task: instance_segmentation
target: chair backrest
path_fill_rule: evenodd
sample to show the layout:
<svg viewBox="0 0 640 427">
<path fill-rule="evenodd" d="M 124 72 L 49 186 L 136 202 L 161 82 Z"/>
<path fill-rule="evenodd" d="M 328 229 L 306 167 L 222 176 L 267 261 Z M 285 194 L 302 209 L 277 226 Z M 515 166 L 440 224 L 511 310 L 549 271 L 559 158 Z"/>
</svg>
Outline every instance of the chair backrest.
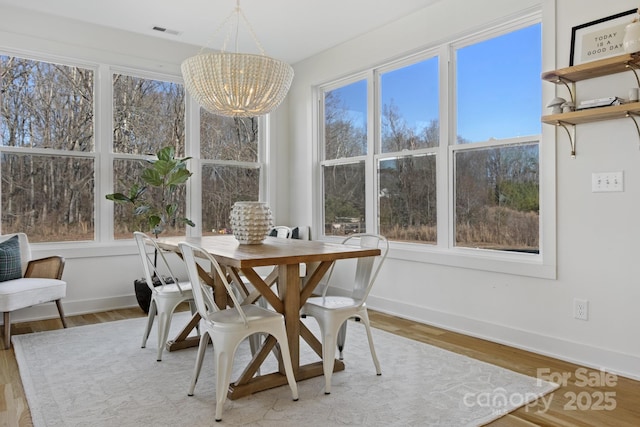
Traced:
<svg viewBox="0 0 640 427">
<path fill-rule="evenodd" d="M 20 257 L 23 277 L 26 270 L 28 264 L 32 257 L 30 246 L 27 235 L 24 233 L 18 232 L 20 233 L 12 233 L 8 234 L 0 235 L 0 243 L 5 241 L 17 235 L 19 243 L 20 251 Z"/>
<path fill-rule="evenodd" d="M 389 245 L 388 241 L 384 236 L 380 235 L 365 233 L 359 233 L 351 235 L 343 240 L 341 244 L 348 245 L 352 245 L 359 239 L 359 247 L 364 248 L 377 248 L 381 249 L 381 256 L 364 257 L 358 258 L 356 262 L 356 269 L 352 291 L 352 297 L 356 300 L 364 302 L 368 295 L 387 256 L 389 249 Z M 323 296 L 325 296 L 328 289 L 335 262 L 329 274 L 326 285 L 323 290 Z M 375 271 L 373 267 L 377 259 L 378 261 Z"/>
<path fill-rule="evenodd" d="M 296 226 L 292 227 L 292 234 L 291 238 L 302 240 L 312 240 L 311 238 L 310 227 L 305 225 L 301 225 L 303 226 Z"/>
<path fill-rule="evenodd" d="M 146 234 L 141 232 L 133 232 L 141 259 L 146 282 L 148 286 L 153 292 L 157 292 L 154 281 L 156 277 L 160 284 L 160 290 L 170 283 L 175 283 L 181 293 L 183 292 L 178 280 L 173 273 L 163 250 L 159 248 L 155 240 Z M 153 248 L 153 252 L 148 252 L 148 248 Z"/>
<path fill-rule="evenodd" d="M 274 226 L 269 233 L 269 236 L 280 238 L 291 238 L 292 234 L 292 230 L 290 227 L 284 226 Z"/>
<path fill-rule="evenodd" d="M 220 311 L 220 309 L 214 301 L 213 296 L 212 287 L 204 282 L 199 275 L 195 257 L 197 252 L 198 257 L 210 262 L 212 278 L 215 274 L 224 285 L 228 295 L 232 301 L 234 307 L 228 310 L 236 310 L 244 322 L 248 327 L 248 320 L 241 306 L 234 289 L 228 281 L 219 264 L 212 255 L 202 248 L 186 242 L 181 242 L 179 247 L 186 265 L 188 275 L 192 286 L 192 290 L 197 309 L 200 315 L 205 319 L 209 318 L 209 314 L 213 312 Z"/>
</svg>

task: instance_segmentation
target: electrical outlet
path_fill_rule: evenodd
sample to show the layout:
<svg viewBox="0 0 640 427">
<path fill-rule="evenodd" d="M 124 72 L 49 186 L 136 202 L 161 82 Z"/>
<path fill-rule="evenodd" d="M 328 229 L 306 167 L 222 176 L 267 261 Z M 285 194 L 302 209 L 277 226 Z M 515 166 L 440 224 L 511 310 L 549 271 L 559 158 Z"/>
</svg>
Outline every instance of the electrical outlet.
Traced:
<svg viewBox="0 0 640 427">
<path fill-rule="evenodd" d="M 620 192 L 624 191 L 623 186 L 623 172 L 604 172 L 602 173 L 592 173 L 592 192 Z"/>
<path fill-rule="evenodd" d="M 574 318 L 581 320 L 588 320 L 588 301 L 583 299 L 576 299 L 578 298 L 574 299 Z"/>
</svg>

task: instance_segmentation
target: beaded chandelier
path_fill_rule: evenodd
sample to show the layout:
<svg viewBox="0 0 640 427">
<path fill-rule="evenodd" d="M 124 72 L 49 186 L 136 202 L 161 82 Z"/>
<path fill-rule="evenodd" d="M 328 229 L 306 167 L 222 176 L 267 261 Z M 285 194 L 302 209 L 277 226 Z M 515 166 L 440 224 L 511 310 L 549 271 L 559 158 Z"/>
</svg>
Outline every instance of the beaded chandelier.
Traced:
<svg viewBox="0 0 640 427">
<path fill-rule="evenodd" d="M 187 91 L 197 102 L 213 114 L 231 117 L 252 117 L 267 114 L 279 106 L 284 99 L 290 87 L 294 73 L 292 67 L 286 63 L 266 56 L 262 48 L 241 9 L 237 0 L 236 8 L 225 20 L 221 26 L 227 25 L 232 18 L 236 16 L 236 53 L 225 52 L 227 38 L 220 53 L 200 53 L 183 61 L 181 69 Z M 237 53 L 237 30 L 241 17 L 262 54 Z"/>
</svg>

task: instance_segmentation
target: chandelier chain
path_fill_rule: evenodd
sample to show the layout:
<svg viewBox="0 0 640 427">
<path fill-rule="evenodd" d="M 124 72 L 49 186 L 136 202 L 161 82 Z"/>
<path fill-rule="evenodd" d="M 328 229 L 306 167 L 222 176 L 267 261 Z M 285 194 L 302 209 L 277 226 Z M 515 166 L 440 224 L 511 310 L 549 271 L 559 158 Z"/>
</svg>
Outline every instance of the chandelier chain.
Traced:
<svg viewBox="0 0 640 427">
<path fill-rule="evenodd" d="M 254 30 L 250 23 L 246 17 L 240 6 L 240 0 L 236 0 L 236 7 L 220 24 L 213 33 L 205 45 L 202 46 L 199 52 L 200 54 L 211 45 L 216 36 L 220 33 L 223 28 L 227 27 L 227 29 L 220 52 L 226 52 L 233 29 L 233 25 L 231 21 L 234 17 L 236 22 L 235 27 L 235 52 L 238 53 L 239 49 L 239 41 L 238 43 L 241 19 L 261 55 L 266 56 L 265 51 Z"/>
</svg>

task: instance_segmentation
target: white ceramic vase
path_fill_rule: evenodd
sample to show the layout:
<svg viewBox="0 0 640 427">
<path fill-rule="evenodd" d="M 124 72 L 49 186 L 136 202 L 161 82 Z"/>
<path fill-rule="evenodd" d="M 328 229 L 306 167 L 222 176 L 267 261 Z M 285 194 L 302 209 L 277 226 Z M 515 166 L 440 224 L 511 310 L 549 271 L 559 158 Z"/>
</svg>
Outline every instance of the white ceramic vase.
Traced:
<svg viewBox="0 0 640 427">
<path fill-rule="evenodd" d="M 625 33 L 623 39 L 623 48 L 626 53 L 634 53 L 640 51 L 640 21 L 635 21 L 625 26 Z"/>
<path fill-rule="evenodd" d="M 265 202 L 245 201 L 234 203 L 230 216 L 230 221 L 233 234 L 240 244 L 259 244 L 263 242 L 269 231 L 273 226 L 272 214 L 270 209 Z"/>
</svg>

